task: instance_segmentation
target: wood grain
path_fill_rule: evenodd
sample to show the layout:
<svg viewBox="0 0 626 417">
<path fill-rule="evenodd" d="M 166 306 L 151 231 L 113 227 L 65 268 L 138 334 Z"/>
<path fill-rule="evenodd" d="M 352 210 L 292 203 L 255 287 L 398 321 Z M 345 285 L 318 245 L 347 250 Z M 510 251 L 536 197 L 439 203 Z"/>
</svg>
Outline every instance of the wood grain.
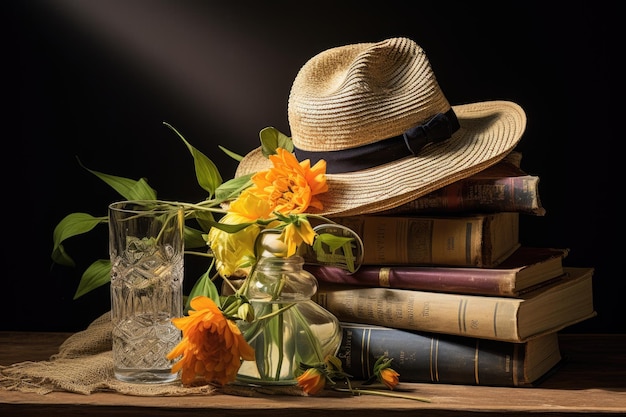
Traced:
<svg viewBox="0 0 626 417">
<path fill-rule="evenodd" d="M 325 416 L 362 417 L 364 411 L 389 416 L 411 415 L 446 416 L 468 415 L 475 416 L 591 416 L 626 415 L 626 334 L 561 334 L 560 339 L 565 363 L 537 388 L 512 388 L 432 384 L 404 384 L 403 388 L 421 397 L 430 398 L 430 403 L 374 396 L 348 397 L 336 392 L 327 392 L 321 397 L 304 397 L 251 393 L 251 397 L 221 394 L 205 396 L 165 397 L 136 397 L 110 393 L 83 395 L 64 392 L 55 392 L 43 395 L 0 390 L 0 413 L 3 417 L 36 415 L 89 416 L 218 416 Z M 47 360 L 69 334 L 60 333 L 0 332 L 0 364 L 5 365 L 28 360 Z"/>
</svg>

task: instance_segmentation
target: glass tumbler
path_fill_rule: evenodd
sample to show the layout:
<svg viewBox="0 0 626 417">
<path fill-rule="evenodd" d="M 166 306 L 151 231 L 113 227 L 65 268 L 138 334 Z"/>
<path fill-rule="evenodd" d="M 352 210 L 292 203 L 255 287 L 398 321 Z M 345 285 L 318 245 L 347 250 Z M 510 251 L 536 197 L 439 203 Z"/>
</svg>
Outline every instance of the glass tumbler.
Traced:
<svg viewBox="0 0 626 417">
<path fill-rule="evenodd" d="M 166 202 L 152 200 L 148 201 L 123 201 L 112 203 L 109 207 L 109 248 L 111 264 L 111 307 L 113 352 L 115 377 L 122 381 L 140 383 L 167 383 L 177 379 L 179 375 L 170 373 L 173 363 L 165 357 L 181 340 L 181 332 L 172 323 L 170 319 L 183 316 L 183 289 L 184 213 L 182 208 Z"/>
</svg>

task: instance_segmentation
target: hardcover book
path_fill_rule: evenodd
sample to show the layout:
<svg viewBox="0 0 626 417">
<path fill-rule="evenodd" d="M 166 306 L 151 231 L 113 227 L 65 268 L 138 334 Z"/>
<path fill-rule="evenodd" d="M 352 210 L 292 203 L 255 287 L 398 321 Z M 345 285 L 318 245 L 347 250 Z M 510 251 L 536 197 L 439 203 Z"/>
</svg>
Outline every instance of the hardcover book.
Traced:
<svg viewBox="0 0 626 417">
<path fill-rule="evenodd" d="M 544 378 L 561 360 L 557 333 L 550 333 L 523 343 L 513 343 L 466 337 L 424 332 L 419 332 L 358 323 L 341 322 L 343 337 L 337 356 L 342 362 L 343 369 L 357 380 L 366 380 L 371 377 L 374 363 L 381 356 L 385 355 L 392 359 L 392 368 L 398 372 L 402 382 L 421 382 L 455 384 L 521 387 L 530 386 Z"/>
<path fill-rule="evenodd" d="M 593 268 L 583 268 L 565 267 L 562 279 L 524 294 L 517 298 L 447 293 L 413 290 L 356 286 L 319 282 L 319 288 L 313 300 L 332 313 L 341 321 L 365 323 L 390 327 L 512 342 L 524 342 L 538 336 L 556 331 L 594 316 L 592 285 Z"/>
<path fill-rule="evenodd" d="M 363 265 L 353 273 L 341 268 L 325 265 L 305 264 L 305 268 L 321 282 L 361 286 L 471 294 L 516 297 L 529 290 L 559 277 L 564 273 L 562 260 L 568 255 L 569 249 L 530 247 L 522 246 L 495 268 L 411 266 L 398 265 L 390 266 Z"/>
<path fill-rule="evenodd" d="M 495 267 L 521 246 L 519 242 L 519 213 L 511 212 L 441 216 L 392 216 L 366 215 L 339 217 L 331 219 L 342 225 L 348 227 L 358 234 L 363 242 L 364 252 L 363 265 L 423 265 L 440 266 Z"/>
<path fill-rule="evenodd" d="M 519 161 L 513 162 L 513 158 L 508 158 L 474 175 L 455 182 L 402 205 L 379 213 L 384 215 L 395 214 L 419 214 L 465 212 L 498 212 L 503 211 L 516 212 L 540 216 L 544 216 L 546 211 L 541 202 L 539 190 L 540 177 L 534 175 L 530 175 L 519 167 Z"/>
</svg>

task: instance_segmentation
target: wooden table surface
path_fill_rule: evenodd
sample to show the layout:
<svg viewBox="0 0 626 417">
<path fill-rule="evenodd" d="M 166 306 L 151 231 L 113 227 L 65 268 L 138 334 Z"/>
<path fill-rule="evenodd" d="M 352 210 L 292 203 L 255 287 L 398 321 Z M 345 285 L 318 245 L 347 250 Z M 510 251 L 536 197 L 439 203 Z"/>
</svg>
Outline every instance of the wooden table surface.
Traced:
<svg viewBox="0 0 626 417">
<path fill-rule="evenodd" d="M 429 398 L 431 403 L 367 395 L 358 397 L 300 397 L 271 395 L 253 398 L 221 394 L 205 396 L 161 397 L 137 397 L 112 393 L 99 393 L 84 395 L 65 392 L 55 392 L 44 395 L 0 390 L 0 417 L 42 415 L 66 417 L 77 416 L 213 416 L 245 416 L 249 417 L 268 416 L 329 416 L 338 415 L 346 417 L 378 414 L 385 417 L 402 415 L 437 416 L 469 415 L 474 416 L 589 416 L 626 415 L 626 334 L 560 334 L 562 354 L 567 361 L 538 388 L 520 388 L 426 384 L 403 384 L 418 396 Z M 8 365 L 17 362 L 47 360 L 70 333 L 0 332 L 0 365 Z"/>
</svg>

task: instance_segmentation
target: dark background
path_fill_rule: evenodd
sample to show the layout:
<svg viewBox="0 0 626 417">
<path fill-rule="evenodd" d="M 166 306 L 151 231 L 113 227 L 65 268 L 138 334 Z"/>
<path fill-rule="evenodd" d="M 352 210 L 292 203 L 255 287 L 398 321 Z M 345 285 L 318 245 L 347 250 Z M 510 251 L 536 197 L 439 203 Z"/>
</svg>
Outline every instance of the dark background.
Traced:
<svg viewBox="0 0 626 417">
<path fill-rule="evenodd" d="M 192 158 L 183 144 L 162 122 L 173 124 L 191 143 L 215 161 L 226 180 L 234 174 L 235 162 L 221 154 L 220 144 L 242 155 L 259 144 L 258 131 L 272 125 L 288 135 L 287 100 L 293 78 L 305 61 L 325 49 L 349 43 L 377 41 L 394 36 L 409 36 L 425 49 L 444 92 L 452 105 L 500 98 L 517 102 L 527 111 L 528 126 L 518 149 L 523 152 L 522 168 L 541 177 L 540 192 L 547 214 L 543 217 L 521 216 L 521 241 L 527 245 L 571 248 L 566 265 L 595 267 L 594 301 L 599 316 L 564 330 L 568 332 L 626 332 L 624 312 L 618 304 L 625 286 L 619 242 L 623 228 L 621 179 L 616 172 L 623 143 L 622 115 L 617 104 L 617 56 L 624 54 L 618 38 L 617 11 L 602 2 L 570 1 L 564 9 L 546 8 L 546 2 L 362 2 L 250 2 L 87 0 L 24 1 L 12 0 L 3 3 L 10 32 L 5 38 L 5 96 L 3 136 L 3 222 L 2 330 L 80 331 L 109 308 L 108 285 L 72 301 L 82 271 L 97 258 L 108 258 L 106 226 L 67 242 L 67 250 L 77 263 L 76 269 L 51 265 L 52 229 L 67 214 L 79 211 L 102 217 L 117 194 L 78 164 L 78 158 L 89 169 L 135 179 L 145 177 L 163 200 L 200 201 L 206 197 L 195 181 Z M 196 259 L 187 259 L 185 285 L 187 289 L 206 266 Z"/>
</svg>

